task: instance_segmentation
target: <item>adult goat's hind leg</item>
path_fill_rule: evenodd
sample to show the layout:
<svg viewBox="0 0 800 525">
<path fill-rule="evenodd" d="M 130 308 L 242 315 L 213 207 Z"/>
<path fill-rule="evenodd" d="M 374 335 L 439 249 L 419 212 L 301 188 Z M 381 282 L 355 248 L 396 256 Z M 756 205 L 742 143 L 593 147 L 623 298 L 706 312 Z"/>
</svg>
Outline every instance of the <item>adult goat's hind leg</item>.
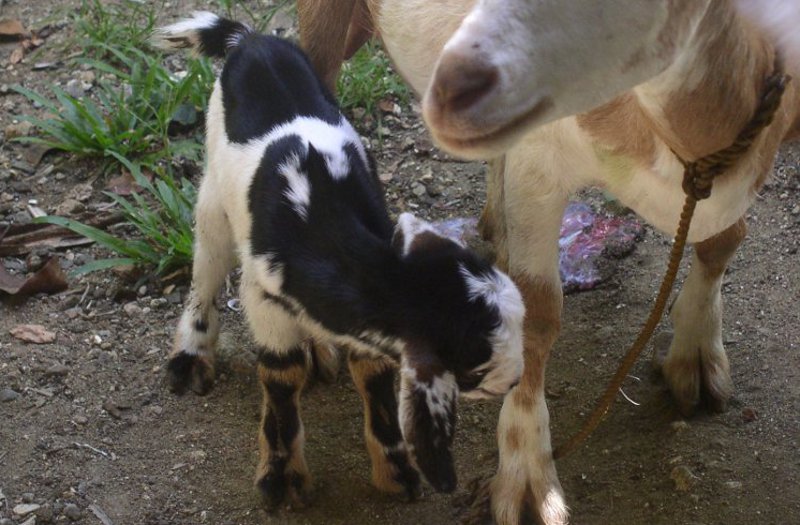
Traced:
<svg viewBox="0 0 800 525">
<path fill-rule="evenodd" d="M 398 405 L 394 388 L 398 366 L 387 357 L 377 357 L 359 354 L 352 350 L 349 355 L 348 362 L 353 380 L 363 401 L 365 422 L 364 427 L 365 440 L 372 465 L 372 481 L 377 488 L 383 491 L 395 493 L 403 493 L 410 499 L 416 498 L 420 491 L 420 476 L 411 464 L 399 425 L 398 414 Z"/>
<path fill-rule="evenodd" d="M 232 242 L 233 237 L 229 223 L 219 198 L 219 194 L 213 190 L 209 181 L 204 181 L 200 188 L 195 214 L 195 239 L 191 290 L 178 326 L 167 368 L 168 380 L 172 391 L 181 394 L 190 389 L 201 395 L 207 393 L 214 384 L 214 353 L 219 332 L 219 316 L 216 306 L 216 296 L 228 273 L 235 263 L 235 249 Z"/>
<path fill-rule="evenodd" d="M 747 229 L 743 218 L 717 235 L 696 244 L 691 268 L 672 309 L 671 315 L 675 334 L 661 369 L 681 412 L 689 416 L 703 400 L 711 410 L 723 410 L 733 390 L 728 361 L 723 345 L 722 334 L 722 307 L 721 288 L 725 270 L 729 261 L 745 237 Z"/>
</svg>

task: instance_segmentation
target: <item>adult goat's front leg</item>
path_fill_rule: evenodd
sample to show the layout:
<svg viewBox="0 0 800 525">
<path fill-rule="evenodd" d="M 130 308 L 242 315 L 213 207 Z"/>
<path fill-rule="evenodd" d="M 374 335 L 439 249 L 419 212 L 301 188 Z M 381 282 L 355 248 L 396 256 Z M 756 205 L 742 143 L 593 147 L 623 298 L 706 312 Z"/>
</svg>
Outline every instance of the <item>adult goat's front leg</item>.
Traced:
<svg viewBox="0 0 800 525">
<path fill-rule="evenodd" d="M 745 220 L 741 220 L 715 236 L 696 244 L 691 268 L 671 312 L 675 334 L 663 366 L 663 373 L 681 412 L 689 416 L 702 400 L 713 410 L 723 410 L 733 390 L 728 361 L 723 345 L 722 334 L 722 307 L 721 288 L 726 265 L 746 235 Z"/>
<path fill-rule="evenodd" d="M 562 525 L 568 522 L 568 512 L 553 460 L 548 413 L 544 392 L 545 367 L 552 347 L 559 333 L 562 304 L 561 282 L 558 270 L 558 237 L 567 195 L 545 177 L 522 170 L 521 165 L 508 161 L 505 176 L 505 212 L 509 270 L 522 294 L 526 309 L 525 334 L 525 366 L 521 382 L 506 397 L 501 412 L 498 430 L 499 468 L 490 486 L 492 511 L 497 525 L 517 525 L 523 523 L 524 516 L 534 516 L 537 521 L 546 525 Z"/>
</svg>

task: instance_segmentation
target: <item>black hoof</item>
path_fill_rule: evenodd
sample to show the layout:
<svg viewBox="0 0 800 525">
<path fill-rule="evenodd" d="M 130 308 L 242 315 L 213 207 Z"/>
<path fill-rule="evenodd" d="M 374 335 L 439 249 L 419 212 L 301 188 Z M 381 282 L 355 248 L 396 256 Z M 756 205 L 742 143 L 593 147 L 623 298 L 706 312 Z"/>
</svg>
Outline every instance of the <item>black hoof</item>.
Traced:
<svg viewBox="0 0 800 525">
<path fill-rule="evenodd" d="M 205 395 L 212 389 L 214 382 L 214 368 L 208 360 L 198 355 L 184 352 L 180 352 L 169 360 L 167 367 L 167 377 L 171 392 L 182 395 L 189 389 L 199 395 Z"/>
</svg>

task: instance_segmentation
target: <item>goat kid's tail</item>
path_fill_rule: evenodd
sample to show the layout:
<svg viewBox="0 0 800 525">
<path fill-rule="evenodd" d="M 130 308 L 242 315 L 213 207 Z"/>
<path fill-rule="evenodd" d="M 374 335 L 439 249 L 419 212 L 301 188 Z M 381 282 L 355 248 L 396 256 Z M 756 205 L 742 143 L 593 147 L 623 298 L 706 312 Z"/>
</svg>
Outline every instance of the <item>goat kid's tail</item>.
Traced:
<svg viewBox="0 0 800 525">
<path fill-rule="evenodd" d="M 152 38 L 152 42 L 155 47 L 166 49 L 190 48 L 193 52 L 210 57 L 224 58 L 227 52 L 238 46 L 243 38 L 253 30 L 245 24 L 220 17 L 210 12 L 204 11 L 196 11 L 190 17 L 168 26 L 157 29 Z"/>
</svg>

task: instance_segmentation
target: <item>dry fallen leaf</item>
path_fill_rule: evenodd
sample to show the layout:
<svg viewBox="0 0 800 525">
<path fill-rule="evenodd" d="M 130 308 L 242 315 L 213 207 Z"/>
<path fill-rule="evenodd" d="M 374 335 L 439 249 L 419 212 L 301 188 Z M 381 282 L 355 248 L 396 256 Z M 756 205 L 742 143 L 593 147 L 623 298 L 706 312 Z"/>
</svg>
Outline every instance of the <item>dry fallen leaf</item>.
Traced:
<svg viewBox="0 0 800 525">
<path fill-rule="evenodd" d="M 12 336 L 23 341 L 38 344 L 43 344 L 55 342 L 56 334 L 47 330 L 46 328 L 41 325 L 29 324 L 20 324 L 13 328 L 9 331 Z"/>
<path fill-rule="evenodd" d="M 12 52 L 9 58 L 9 63 L 13 65 L 13 64 L 17 64 L 21 62 L 24 57 L 24 51 L 22 47 L 16 47 Z"/>
<path fill-rule="evenodd" d="M 3 19 L 0 22 L 0 41 L 18 40 L 21 39 L 28 34 L 21 22 L 19 20 Z"/>
<path fill-rule="evenodd" d="M 121 175 L 118 176 L 109 180 L 105 188 L 107 190 L 113 193 L 123 196 L 127 196 L 131 194 L 140 192 L 142 189 L 135 181 L 132 175 L 128 171 L 124 170 Z"/>
<path fill-rule="evenodd" d="M 11 295 L 16 295 L 20 296 L 31 295 L 38 293 L 57 293 L 67 289 L 68 285 L 65 275 L 56 257 L 52 258 L 35 273 L 26 279 L 22 277 L 10 274 L 3 265 L 0 265 L 0 290 Z"/>
</svg>

